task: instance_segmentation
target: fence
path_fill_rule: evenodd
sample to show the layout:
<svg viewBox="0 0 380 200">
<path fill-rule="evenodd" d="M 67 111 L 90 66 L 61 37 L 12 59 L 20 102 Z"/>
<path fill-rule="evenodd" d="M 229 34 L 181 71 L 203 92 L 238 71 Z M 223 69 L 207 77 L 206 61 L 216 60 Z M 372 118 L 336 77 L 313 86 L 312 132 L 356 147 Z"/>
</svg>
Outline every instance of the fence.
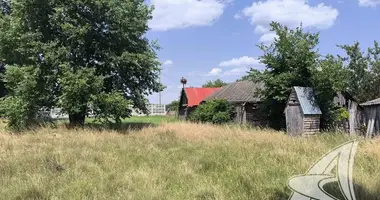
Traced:
<svg viewBox="0 0 380 200">
<path fill-rule="evenodd" d="M 148 107 L 147 108 L 149 112 L 150 117 L 151 116 L 160 116 L 166 115 L 166 105 L 160 104 L 150 104 L 146 106 Z M 146 114 L 143 114 L 140 110 L 136 109 L 132 109 L 134 108 L 132 106 L 128 107 L 132 110 L 132 116 L 146 116 Z"/>
</svg>

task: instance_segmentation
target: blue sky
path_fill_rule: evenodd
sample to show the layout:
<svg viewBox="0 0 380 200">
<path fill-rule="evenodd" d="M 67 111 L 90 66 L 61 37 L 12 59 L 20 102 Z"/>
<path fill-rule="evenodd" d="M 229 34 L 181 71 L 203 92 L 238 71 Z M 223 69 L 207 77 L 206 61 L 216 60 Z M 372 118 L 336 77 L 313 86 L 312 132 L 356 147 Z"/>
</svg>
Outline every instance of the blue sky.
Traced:
<svg viewBox="0 0 380 200">
<path fill-rule="evenodd" d="M 244 75 L 249 68 L 264 69 L 257 58 L 263 53 L 255 46 L 261 42 L 270 43 L 275 36 L 269 31 L 268 26 L 271 21 L 277 21 L 291 28 L 297 27 L 301 22 L 307 30 L 320 32 L 320 43 L 318 47 L 322 54 L 338 54 L 342 51 L 335 45 L 340 44 L 351 44 L 355 41 L 359 41 L 364 49 L 372 44 L 374 40 L 380 40 L 380 26 L 377 22 L 380 18 L 380 0 L 342 0 L 338 1 L 316 0 L 193 0 L 151 0 L 147 3 L 155 5 L 155 9 L 153 13 L 153 19 L 148 23 L 151 29 L 147 35 L 149 39 L 158 41 L 162 49 L 157 53 L 164 69 L 160 78 L 167 88 L 162 94 L 162 103 L 168 103 L 178 98 L 180 94 L 180 80 L 182 76 L 188 79 L 188 86 L 199 87 L 208 80 L 214 80 L 219 78 L 227 82 L 232 82 Z M 158 94 L 149 97 L 150 103 L 158 103 Z"/>
</svg>

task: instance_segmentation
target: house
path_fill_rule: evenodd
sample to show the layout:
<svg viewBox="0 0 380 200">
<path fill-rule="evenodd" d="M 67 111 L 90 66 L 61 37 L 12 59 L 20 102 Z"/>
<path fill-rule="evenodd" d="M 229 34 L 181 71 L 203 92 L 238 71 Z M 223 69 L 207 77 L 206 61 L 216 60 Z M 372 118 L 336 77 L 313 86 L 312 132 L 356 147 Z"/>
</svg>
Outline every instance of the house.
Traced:
<svg viewBox="0 0 380 200">
<path fill-rule="evenodd" d="M 191 112 L 195 110 L 196 107 L 207 97 L 212 94 L 216 91 L 220 89 L 221 88 L 183 88 L 181 92 L 180 98 L 179 105 L 178 115 L 180 119 L 187 119 Z"/>
<path fill-rule="evenodd" d="M 235 114 L 234 121 L 237 123 L 247 124 L 251 124 L 257 126 L 265 126 L 265 122 L 264 118 L 260 113 L 258 106 L 261 102 L 261 100 L 258 96 L 257 91 L 263 88 L 263 83 L 255 83 L 251 81 L 240 81 L 233 83 L 229 84 L 223 87 L 204 99 L 205 103 L 207 101 L 218 99 L 226 99 L 229 103 L 233 105 Z"/>
<path fill-rule="evenodd" d="M 365 121 L 367 125 L 366 137 L 371 137 L 375 134 L 380 132 L 380 98 L 363 103 L 359 105 L 362 106 L 364 110 L 364 115 Z"/>
<path fill-rule="evenodd" d="M 293 136 L 304 135 L 309 135 L 314 134 L 320 131 L 320 118 L 322 113 L 318 105 L 316 104 L 313 89 L 309 87 L 299 87 L 295 86 L 292 90 L 285 109 L 286 125 L 286 129 L 288 134 Z"/>
</svg>

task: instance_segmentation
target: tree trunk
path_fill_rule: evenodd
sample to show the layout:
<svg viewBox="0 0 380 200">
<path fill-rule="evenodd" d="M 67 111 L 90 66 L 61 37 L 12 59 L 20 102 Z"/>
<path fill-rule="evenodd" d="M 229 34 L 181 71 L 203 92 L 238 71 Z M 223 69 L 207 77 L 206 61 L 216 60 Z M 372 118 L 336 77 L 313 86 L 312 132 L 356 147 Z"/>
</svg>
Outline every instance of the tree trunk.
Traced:
<svg viewBox="0 0 380 200">
<path fill-rule="evenodd" d="M 81 113 L 69 114 L 69 119 L 70 127 L 84 126 L 85 119 L 86 113 L 84 112 L 79 112 Z"/>
</svg>

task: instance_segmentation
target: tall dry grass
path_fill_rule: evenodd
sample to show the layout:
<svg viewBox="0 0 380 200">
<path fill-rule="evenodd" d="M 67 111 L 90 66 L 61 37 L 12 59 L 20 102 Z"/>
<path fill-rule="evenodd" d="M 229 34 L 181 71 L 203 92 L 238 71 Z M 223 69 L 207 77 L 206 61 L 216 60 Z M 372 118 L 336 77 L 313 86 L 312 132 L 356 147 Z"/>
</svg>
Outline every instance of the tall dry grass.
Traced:
<svg viewBox="0 0 380 200">
<path fill-rule="evenodd" d="M 317 137 L 299 138 L 289 137 L 282 133 L 268 130 L 258 130 L 229 126 L 202 125 L 177 122 L 178 123 L 167 123 L 121 134 L 115 131 L 81 130 L 68 130 L 64 128 L 51 129 L 46 128 L 20 135 L 13 135 L 4 131 L 0 133 L 0 199 L 227 199 L 286 199 L 290 193 L 286 186 L 288 178 L 294 175 L 303 174 L 315 161 L 332 148 L 352 139 L 346 136 L 334 134 L 323 134 Z M 380 140 L 365 140 L 358 138 L 360 141 L 355 160 L 354 177 L 357 199 L 380 199 L 379 181 L 380 173 Z M 334 187 L 331 192 L 337 192 Z"/>
</svg>

